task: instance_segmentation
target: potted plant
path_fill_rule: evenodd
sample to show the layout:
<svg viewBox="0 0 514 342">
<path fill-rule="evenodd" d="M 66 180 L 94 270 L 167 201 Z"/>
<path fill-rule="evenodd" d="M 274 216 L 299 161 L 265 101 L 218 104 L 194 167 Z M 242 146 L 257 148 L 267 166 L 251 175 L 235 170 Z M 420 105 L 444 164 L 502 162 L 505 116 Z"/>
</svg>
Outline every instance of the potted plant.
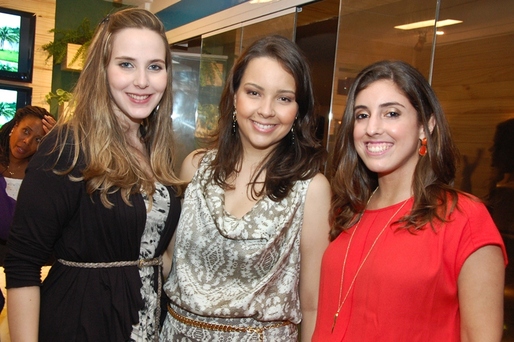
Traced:
<svg viewBox="0 0 514 342">
<path fill-rule="evenodd" d="M 64 113 L 68 103 L 71 99 L 72 97 L 72 93 L 60 88 L 56 89 L 55 93 L 51 91 L 47 94 L 45 95 L 45 99 L 47 103 L 51 106 L 52 102 L 56 101 L 58 105 L 58 115 L 60 116 Z"/>
<path fill-rule="evenodd" d="M 67 64 L 72 64 L 79 60 L 83 60 L 94 33 L 94 29 L 92 29 L 88 18 L 84 18 L 81 24 L 77 28 L 72 30 L 70 29 L 63 30 L 55 29 L 49 31 L 53 32 L 55 37 L 53 41 L 43 45 L 42 48 L 48 55 L 47 60 L 53 57 L 54 64 L 59 64 L 63 62 L 67 62 Z M 77 44 L 78 48 L 76 47 L 72 56 L 73 57 L 67 56 L 69 44 Z"/>
</svg>

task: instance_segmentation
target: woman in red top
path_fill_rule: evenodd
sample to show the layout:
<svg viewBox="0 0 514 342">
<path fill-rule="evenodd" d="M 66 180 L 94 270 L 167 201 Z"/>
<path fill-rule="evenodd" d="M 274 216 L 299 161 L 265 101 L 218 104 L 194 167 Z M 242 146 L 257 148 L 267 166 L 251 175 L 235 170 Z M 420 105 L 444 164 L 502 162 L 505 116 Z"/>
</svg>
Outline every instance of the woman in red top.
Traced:
<svg viewBox="0 0 514 342">
<path fill-rule="evenodd" d="M 500 341 L 502 335 L 504 274 L 506 257 L 502 240 L 484 205 L 478 200 L 453 188 L 457 150 L 451 138 L 449 127 L 440 105 L 430 85 L 415 68 L 401 61 L 382 61 L 369 66 L 359 74 L 350 90 L 341 128 L 336 138 L 331 171 L 331 181 L 333 193 L 331 212 L 331 243 L 323 257 L 318 314 L 313 341 L 446 341 Z"/>
</svg>

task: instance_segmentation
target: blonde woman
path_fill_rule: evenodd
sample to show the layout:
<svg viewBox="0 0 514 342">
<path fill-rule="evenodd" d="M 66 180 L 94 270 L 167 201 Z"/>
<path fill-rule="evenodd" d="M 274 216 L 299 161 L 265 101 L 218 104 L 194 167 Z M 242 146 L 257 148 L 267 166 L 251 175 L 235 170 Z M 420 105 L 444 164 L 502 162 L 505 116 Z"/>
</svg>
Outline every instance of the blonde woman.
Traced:
<svg viewBox="0 0 514 342">
<path fill-rule="evenodd" d="M 160 282 L 162 268 L 169 271 L 170 261 L 165 252 L 179 216 L 178 181 L 173 172 L 171 112 L 171 57 L 162 23 L 150 12 L 140 9 L 126 9 L 110 15 L 98 27 L 74 93 L 74 114 L 67 122 L 60 121 L 43 142 L 27 168 L 27 174 L 21 188 L 8 246 L 10 250 L 5 263 L 7 279 L 9 328 L 13 341 L 152 341 L 158 337 L 160 309 Z M 40 285 L 40 268 L 52 253 L 57 259 L 44 282 Z"/>
</svg>

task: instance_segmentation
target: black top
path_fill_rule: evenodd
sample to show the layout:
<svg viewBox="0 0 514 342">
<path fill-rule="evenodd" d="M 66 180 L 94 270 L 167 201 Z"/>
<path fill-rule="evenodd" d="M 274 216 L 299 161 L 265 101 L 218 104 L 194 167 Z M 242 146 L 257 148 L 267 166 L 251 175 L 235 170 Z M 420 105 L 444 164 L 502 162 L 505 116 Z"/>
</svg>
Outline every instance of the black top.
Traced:
<svg viewBox="0 0 514 342">
<path fill-rule="evenodd" d="M 51 170 L 58 153 L 48 154 L 56 138 L 52 131 L 44 141 L 28 165 L 25 177 L 19 192 L 18 201 L 8 243 L 9 250 L 5 263 L 7 288 L 41 286 L 40 269 L 53 253 L 57 259 L 81 262 L 102 262 L 131 261 L 139 259 L 140 243 L 146 222 L 146 207 L 141 193 L 130 196 L 131 206 L 126 204 L 118 191 L 108 197 L 114 206 L 108 209 L 103 206 L 98 193 L 87 194 L 84 181 L 71 181 L 68 176 L 57 175 Z M 55 262 L 41 288 L 41 304 L 39 334 L 39 341 L 127 341 L 130 337 L 132 325 L 138 323 L 138 312 L 144 304 L 139 290 L 142 284 L 137 266 L 93 269 L 70 267 Z M 180 213 L 180 201 L 172 187 L 167 187 L 170 193 L 171 203 L 165 229 L 155 254 L 161 255 L 167 247 L 174 232 Z M 56 169 L 64 169 L 69 162 L 71 147 L 59 159 Z M 78 163 L 72 174 L 79 175 L 84 165 L 83 158 Z"/>
</svg>

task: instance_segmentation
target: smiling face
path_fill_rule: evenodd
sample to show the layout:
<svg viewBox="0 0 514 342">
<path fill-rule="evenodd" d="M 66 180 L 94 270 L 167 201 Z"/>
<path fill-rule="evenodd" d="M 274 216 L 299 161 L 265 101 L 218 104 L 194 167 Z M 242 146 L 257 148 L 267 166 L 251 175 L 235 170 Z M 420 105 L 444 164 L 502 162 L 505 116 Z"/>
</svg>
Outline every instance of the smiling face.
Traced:
<svg viewBox="0 0 514 342">
<path fill-rule="evenodd" d="M 127 28 L 120 31 L 113 36 L 112 53 L 107 69 L 107 77 L 111 94 L 115 104 L 114 109 L 119 117 L 138 125 L 151 114 L 160 101 L 167 86 L 166 54 L 165 47 L 161 38 L 157 33 L 148 29 Z"/>
<path fill-rule="evenodd" d="M 11 132 L 9 140 L 10 150 L 10 160 L 16 159 L 21 160 L 31 157 L 37 150 L 38 145 L 44 135 L 42 120 L 35 116 L 27 115 L 16 124 Z"/>
<path fill-rule="evenodd" d="M 296 101 L 296 87 L 294 77 L 285 70 L 279 62 L 269 57 L 259 57 L 249 61 L 233 100 L 237 111 L 237 121 L 242 143 L 245 150 L 252 149 L 268 152 L 274 149 L 277 145 L 290 131 L 294 123 L 298 110 L 298 105 Z"/>
<path fill-rule="evenodd" d="M 356 96 L 354 111 L 355 120 L 353 134 L 356 149 L 358 154 L 368 168 L 380 176 L 392 175 L 408 179 L 412 177 L 419 158 L 418 152 L 420 139 L 425 137 L 422 126 L 418 121 L 417 112 L 408 99 L 391 80 L 380 80 L 372 83 L 364 89 Z"/>
</svg>

